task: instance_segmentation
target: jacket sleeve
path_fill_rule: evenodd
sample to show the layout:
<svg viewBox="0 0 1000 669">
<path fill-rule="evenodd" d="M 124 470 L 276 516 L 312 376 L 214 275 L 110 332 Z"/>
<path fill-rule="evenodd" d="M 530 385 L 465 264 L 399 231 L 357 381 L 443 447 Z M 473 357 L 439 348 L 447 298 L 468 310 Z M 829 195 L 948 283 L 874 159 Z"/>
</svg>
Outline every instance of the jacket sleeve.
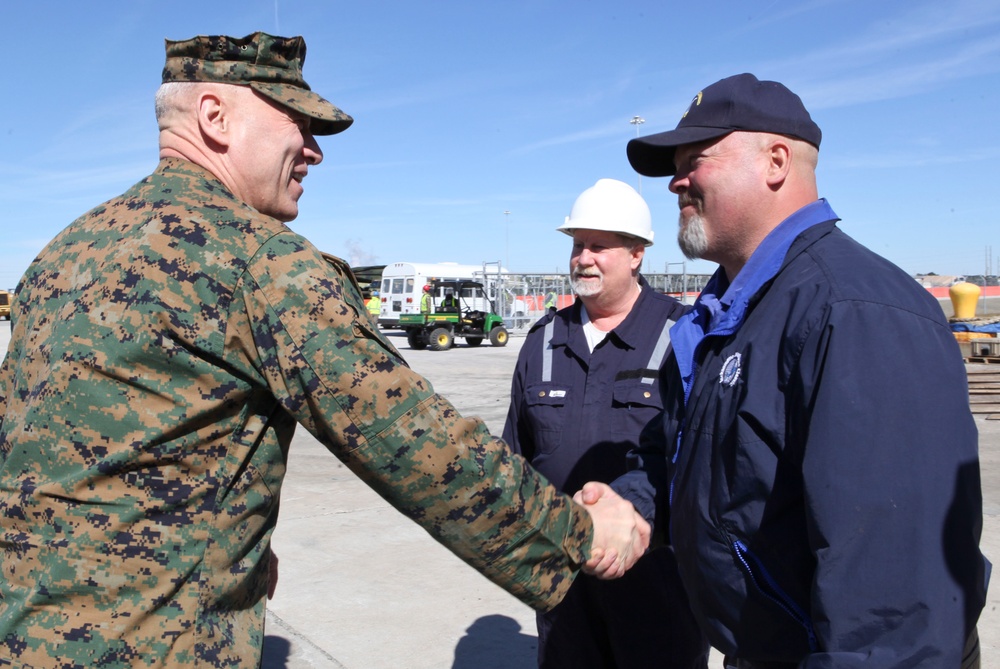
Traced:
<svg viewBox="0 0 1000 669">
<path fill-rule="evenodd" d="M 673 411 L 666 399 L 673 396 L 668 384 L 676 384 L 679 388 L 681 383 L 675 355 L 670 352 L 659 373 L 660 395 L 664 400 L 664 410 L 655 419 L 645 426 L 640 434 L 638 447 L 629 452 L 627 459 L 629 471 L 610 485 L 620 495 L 631 502 L 636 509 L 652 527 L 654 539 L 668 543 L 669 509 L 669 487 L 670 483 L 667 459 L 669 450 L 668 444 L 672 443 L 677 423 L 673 416 L 668 416 L 666 411 Z M 675 322 L 692 308 L 675 300 L 667 317 Z"/>
<path fill-rule="evenodd" d="M 295 235 L 278 235 L 259 251 L 249 266 L 238 298 L 248 323 L 234 329 L 252 332 L 253 341 L 245 344 L 272 393 L 286 410 L 379 494 L 470 565 L 532 607 L 546 611 L 559 602 L 590 549 L 593 528 L 586 511 L 551 486 L 477 420 L 463 418 L 446 399 L 436 394 L 428 381 L 412 371 L 370 323 L 346 265 L 340 268 L 328 264 L 311 245 Z"/>
<path fill-rule="evenodd" d="M 652 526 L 654 537 L 667 542 L 666 529 L 669 523 L 669 476 L 667 464 L 667 446 L 674 424 L 663 410 L 640 431 L 638 446 L 627 453 L 628 472 L 614 481 L 610 486 L 621 496 L 631 502 L 638 512 Z M 661 398 L 669 397 L 665 385 L 677 376 L 677 366 L 672 353 L 661 370 L 659 379 Z"/>
<path fill-rule="evenodd" d="M 647 424 L 640 435 L 639 446 L 628 453 L 627 460 L 629 471 L 611 483 L 611 487 L 621 496 L 632 503 L 636 510 L 651 526 L 656 544 L 668 543 L 666 528 L 669 524 L 669 485 L 664 448 L 665 438 L 662 411 L 656 419 Z"/>
<path fill-rule="evenodd" d="M 825 319 L 807 334 L 787 395 L 788 448 L 800 449 L 801 465 L 808 537 L 815 564 L 811 612 L 820 651 L 804 660 L 803 667 L 960 667 L 962 646 L 975 623 L 985 597 L 985 564 L 978 547 L 982 527 L 977 432 L 969 410 L 966 379 L 958 348 L 945 323 L 891 306 L 853 301 L 833 303 Z"/>
</svg>

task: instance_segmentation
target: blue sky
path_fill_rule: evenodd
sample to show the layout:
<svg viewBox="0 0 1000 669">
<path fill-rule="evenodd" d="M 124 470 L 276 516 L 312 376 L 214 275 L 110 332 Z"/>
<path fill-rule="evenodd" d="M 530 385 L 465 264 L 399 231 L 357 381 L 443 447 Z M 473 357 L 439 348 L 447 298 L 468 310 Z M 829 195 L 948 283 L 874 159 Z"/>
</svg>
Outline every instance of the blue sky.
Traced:
<svg viewBox="0 0 1000 669">
<path fill-rule="evenodd" d="M 637 128 L 628 121 L 639 114 L 642 135 L 672 129 L 697 90 L 740 71 L 784 82 L 801 97 L 824 133 L 819 170 L 820 191 L 843 219 L 845 231 L 911 273 L 978 274 L 1000 257 L 1000 169 L 1000 3 L 995 0 L 804 0 L 795 2 L 728 0 L 681 3 L 659 0 L 624 2 L 522 0 L 499 2 L 285 0 L 34 2 L 1 1 L 8 66 L 3 69 L 0 115 L 0 287 L 13 287 L 41 246 L 74 218 L 150 173 L 158 160 L 152 103 L 163 62 L 163 41 L 213 33 L 304 35 L 309 48 L 304 74 L 312 87 L 356 118 L 354 126 L 342 135 L 319 139 L 327 157 L 307 178 L 299 218 L 291 225 L 322 249 L 361 264 L 452 261 L 471 264 L 499 260 L 516 272 L 566 271 L 569 239 L 555 231 L 579 193 L 604 176 L 640 185 L 624 154 Z M 645 179 L 640 187 L 652 210 L 658 243 L 647 251 L 647 272 L 683 260 L 675 242 L 677 209 L 665 179 Z M 712 272 L 712 263 L 688 262 L 687 271 Z"/>
</svg>

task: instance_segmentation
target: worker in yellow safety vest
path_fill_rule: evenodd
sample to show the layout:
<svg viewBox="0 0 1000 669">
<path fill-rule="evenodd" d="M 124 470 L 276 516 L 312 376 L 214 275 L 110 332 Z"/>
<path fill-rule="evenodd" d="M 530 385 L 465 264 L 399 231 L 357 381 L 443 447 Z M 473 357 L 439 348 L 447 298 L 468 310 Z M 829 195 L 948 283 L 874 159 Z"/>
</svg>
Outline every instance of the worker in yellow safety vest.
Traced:
<svg viewBox="0 0 1000 669">
<path fill-rule="evenodd" d="M 459 312 L 459 302 L 453 291 L 449 289 L 439 306 L 441 311 L 455 313 Z"/>
<path fill-rule="evenodd" d="M 549 291 L 546 296 L 544 303 L 544 307 L 546 311 L 550 311 L 555 312 L 557 309 L 557 294 L 553 291 Z"/>
<path fill-rule="evenodd" d="M 430 292 L 431 290 L 431 285 L 423 285 L 423 292 L 420 305 L 420 312 L 423 314 L 428 314 L 431 312 L 432 300 Z"/>
</svg>

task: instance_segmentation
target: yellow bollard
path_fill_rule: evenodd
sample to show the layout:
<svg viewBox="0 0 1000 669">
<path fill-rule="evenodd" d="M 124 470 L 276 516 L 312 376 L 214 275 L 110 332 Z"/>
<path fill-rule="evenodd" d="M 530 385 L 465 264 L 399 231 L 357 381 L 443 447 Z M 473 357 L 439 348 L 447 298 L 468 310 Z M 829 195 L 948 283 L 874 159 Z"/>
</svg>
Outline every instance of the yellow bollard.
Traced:
<svg viewBox="0 0 1000 669">
<path fill-rule="evenodd" d="M 958 282 L 950 287 L 949 292 L 950 297 L 953 307 L 955 320 L 967 320 L 975 318 L 976 310 L 976 306 L 981 290 L 977 285 L 966 282 Z"/>
</svg>

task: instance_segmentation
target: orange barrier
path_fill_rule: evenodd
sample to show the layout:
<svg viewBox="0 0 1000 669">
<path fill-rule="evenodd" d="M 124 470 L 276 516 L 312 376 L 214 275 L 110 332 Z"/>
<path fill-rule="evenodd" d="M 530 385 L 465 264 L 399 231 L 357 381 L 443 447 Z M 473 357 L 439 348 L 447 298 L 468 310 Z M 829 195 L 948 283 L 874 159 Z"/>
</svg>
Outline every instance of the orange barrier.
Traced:
<svg viewBox="0 0 1000 669">
<path fill-rule="evenodd" d="M 984 287 L 977 284 L 973 284 L 980 288 L 981 292 L 981 296 L 993 297 L 1000 296 L 1000 286 L 988 286 Z M 939 298 L 948 298 L 950 287 L 928 287 L 927 290 L 933 296 Z"/>
<path fill-rule="evenodd" d="M 515 295 L 514 299 L 523 301 L 529 312 L 539 312 L 544 310 L 545 294 L 540 295 Z M 949 298 L 949 286 L 937 286 L 925 288 L 931 295 L 937 298 Z M 557 298 L 557 308 L 560 309 L 572 305 L 575 299 L 574 294 L 559 294 Z M 1000 286 L 978 286 L 982 291 L 981 296 L 992 297 L 1000 297 Z M 691 304 L 697 298 L 699 293 L 688 291 L 686 303 Z M 673 297 L 681 299 L 681 293 L 667 293 Z"/>
<path fill-rule="evenodd" d="M 528 313 L 537 313 L 545 310 L 545 301 L 546 297 L 543 293 L 542 295 L 513 295 L 514 300 L 523 302 Z M 571 294 L 557 294 L 556 305 L 557 309 L 562 309 L 572 305 L 575 300 L 575 295 Z M 686 295 L 686 304 L 692 304 L 698 296 L 699 292 L 693 292 L 689 291 Z M 682 293 L 666 293 L 680 301 L 682 298 Z"/>
</svg>

